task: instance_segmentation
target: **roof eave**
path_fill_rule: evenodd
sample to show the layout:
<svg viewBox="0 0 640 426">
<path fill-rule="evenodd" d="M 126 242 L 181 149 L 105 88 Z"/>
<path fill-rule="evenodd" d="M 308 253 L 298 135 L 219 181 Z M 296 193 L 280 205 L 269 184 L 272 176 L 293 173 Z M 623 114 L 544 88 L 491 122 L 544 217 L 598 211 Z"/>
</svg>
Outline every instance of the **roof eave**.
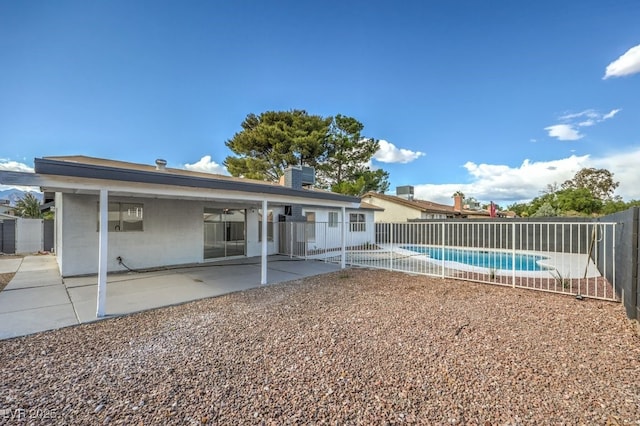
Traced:
<svg viewBox="0 0 640 426">
<path fill-rule="evenodd" d="M 74 163 L 44 158 L 36 158 L 34 162 L 36 174 L 43 175 L 66 176 L 79 178 L 96 179 L 178 186 L 197 188 L 238 191 L 301 197 L 313 199 L 338 201 L 348 203 L 360 203 L 360 198 L 327 192 L 315 192 L 272 185 L 263 185 L 249 182 L 235 181 L 196 176 L 189 176 L 163 173 L 159 172 L 129 169 L 82 163 Z"/>
</svg>

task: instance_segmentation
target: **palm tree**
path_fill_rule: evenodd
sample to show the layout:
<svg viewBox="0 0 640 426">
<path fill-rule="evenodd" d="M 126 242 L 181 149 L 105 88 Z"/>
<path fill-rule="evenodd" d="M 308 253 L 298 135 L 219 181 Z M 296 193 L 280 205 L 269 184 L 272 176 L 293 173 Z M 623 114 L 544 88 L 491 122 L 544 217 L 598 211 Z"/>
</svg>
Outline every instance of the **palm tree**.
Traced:
<svg viewBox="0 0 640 426">
<path fill-rule="evenodd" d="M 41 218 L 42 216 L 40 208 L 40 200 L 35 196 L 31 193 L 26 193 L 21 199 L 17 201 L 15 211 L 17 216 L 28 218 Z"/>
</svg>

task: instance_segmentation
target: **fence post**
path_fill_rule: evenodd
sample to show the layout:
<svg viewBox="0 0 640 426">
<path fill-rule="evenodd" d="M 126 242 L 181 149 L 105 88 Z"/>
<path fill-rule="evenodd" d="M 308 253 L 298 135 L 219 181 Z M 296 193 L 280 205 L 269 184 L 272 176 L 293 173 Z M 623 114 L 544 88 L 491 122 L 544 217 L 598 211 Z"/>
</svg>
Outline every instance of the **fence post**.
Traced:
<svg viewBox="0 0 640 426">
<path fill-rule="evenodd" d="M 293 236 L 294 228 L 294 222 L 288 222 L 289 226 L 290 243 L 289 250 L 290 254 L 290 258 L 293 258 L 294 242 L 294 234 Z"/>
<path fill-rule="evenodd" d="M 445 234 L 446 226 L 445 221 L 441 222 L 441 256 L 442 260 L 441 273 L 441 277 L 444 278 L 445 276 Z"/>
<path fill-rule="evenodd" d="M 394 225 L 393 223 L 389 223 L 390 229 L 390 234 L 389 232 L 390 238 L 390 270 L 393 270 L 393 249 L 394 229 Z"/>
<path fill-rule="evenodd" d="M 515 288 L 516 284 L 516 230 L 516 223 L 513 223 L 512 226 L 512 287 Z"/>
<path fill-rule="evenodd" d="M 323 230 L 324 236 L 324 242 L 322 250 L 323 250 L 324 254 L 324 262 L 327 263 L 329 254 L 327 246 L 327 234 L 329 231 L 328 226 L 328 222 L 327 222 L 325 223 L 324 224 L 324 232 Z"/>
<path fill-rule="evenodd" d="M 346 222 L 347 224 L 346 217 L 346 208 L 343 206 L 341 210 L 341 262 L 340 260 L 341 269 L 345 269 L 346 265 Z"/>
</svg>

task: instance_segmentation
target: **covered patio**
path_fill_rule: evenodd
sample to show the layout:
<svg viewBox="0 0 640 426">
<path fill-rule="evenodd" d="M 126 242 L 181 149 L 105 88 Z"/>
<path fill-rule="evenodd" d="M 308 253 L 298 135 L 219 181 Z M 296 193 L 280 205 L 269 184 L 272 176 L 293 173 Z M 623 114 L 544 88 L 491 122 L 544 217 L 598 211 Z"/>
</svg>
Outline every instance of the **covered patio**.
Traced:
<svg viewBox="0 0 640 426">
<path fill-rule="evenodd" d="M 359 209 L 360 198 L 316 190 L 303 186 L 302 169 L 291 167 L 286 170 L 282 184 L 167 168 L 165 160 L 157 160 L 155 166 L 79 156 L 38 158 L 34 160 L 35 173 L 0 172 L 0 184 L 39 186 L 44 193 L 54 195 L 56 220 L 55 251 L 61 275 L 67 277 L 97 274 L 97 291 L 93 296 L 92 318 L 121 313 L 110 309 L 107 291 L 107 273 L 122 271 L 130 267 L 137 270 L 160 269 L 167 265 L 205 265 L 213 260 L 219 270 L 226 261 L 239 262 L 246 259 L 259 274 L 256 284 L 265 284 L 279 281 L 278 272 L 288 272 L 269 269 L 267 257 L 279 253 L 276 228 L 280 221 L 307 220 L 302 214 L 302 206 L 313 206 L 322 209 L 329 209 L 336 214 L 336 224 L 340 223 L 341 235 L 337 244 L 342 254 L 341 267 L 345 266 L 345 245 L 347 229 L 347 209 Z M 86 318 L 84 279 L 78 278 L 79 283 L 69 294 L 78 294 L 82 301 L 77 318 Z M 147 308 L 144 302 L 132 302 L 132 306 Z M 191 279 L 189 284 L 198 287 L 198 282 Z M 248 286 L 255 281 L 243 281 Z M 268 275 L 272 272 L 276 274 L 275 278 Z"/>
</svg>

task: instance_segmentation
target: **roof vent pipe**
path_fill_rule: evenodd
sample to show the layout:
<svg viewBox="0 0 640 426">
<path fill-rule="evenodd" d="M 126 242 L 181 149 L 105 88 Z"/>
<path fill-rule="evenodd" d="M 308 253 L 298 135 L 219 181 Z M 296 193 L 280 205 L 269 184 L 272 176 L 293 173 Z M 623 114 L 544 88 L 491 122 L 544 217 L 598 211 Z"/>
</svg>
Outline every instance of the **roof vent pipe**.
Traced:
<svg viewBox="0 0 640 426">
<path fill-rule="evenodd" d="M 155 160 L 156 166 L 156 170 L 164 170 L 166 169 L 167 161 L 163 159 L 157 159 Z"/>
</svg>

